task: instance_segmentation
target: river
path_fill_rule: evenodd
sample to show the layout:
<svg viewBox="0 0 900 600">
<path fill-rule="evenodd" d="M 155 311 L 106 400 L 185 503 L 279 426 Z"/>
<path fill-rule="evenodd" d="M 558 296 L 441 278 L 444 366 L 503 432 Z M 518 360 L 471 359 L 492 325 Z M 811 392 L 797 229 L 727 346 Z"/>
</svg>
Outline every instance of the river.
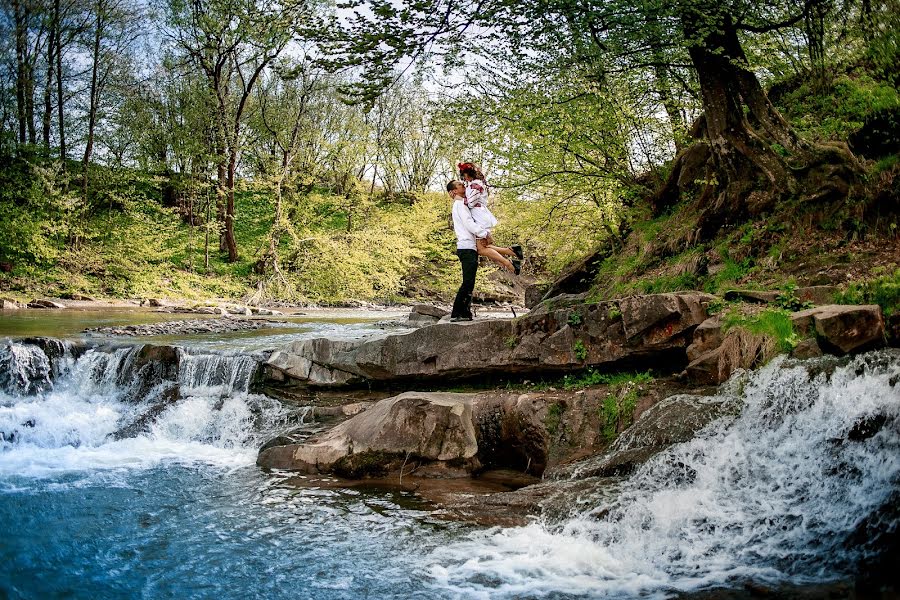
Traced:
<svg viewBox="0 0 900 600">
<path fill-rule="evenodd" d="M 263 346 L 297 336 L 334 335 L 351 337 L 383 334 L 380 314 L 306 321 L 248 336 L 179 338 L 179 369 L 149 388 L 140 359 L 141 340 L 119 340 L 78 351 L 79 330 L 96 322 L 136 322 L 143 314 L 81 315 L 78 325 L 27 328 L 7 314 L 0 316 L 0 336 L 50 334 L 64 341 L 44 347 L 7 340 L 0 344 L 0 519 L 0 596 L 15 598 L 601 598 L 653 598 L 747 581 L 809 583 L 852 577 L 857 564 L 879 547 L 848 542 L 866 519 L 878 514 L 900 488 L 900 354 L 887 350 L 816 368 L 780 360 L 721 391 L 741 407 L 734 416 L 711 424 L 693 440 L 664 451 L 630 478 L 614 501 L 588 493 L 572 499 L 572 509 L 524 527 L 484 529 L 436 519 L 428 505 L 408 492 L 375 488 L 329 489 L 294 486 L 286 473 L 265 473 L 253 464 L 260 444 L 282 430 L 303 425 L 303 410 L 251 391 L 250 382 Z M 848 440 L 858 423 L 874 418 L 879 425 L 872 434 Z"/>
</svg>

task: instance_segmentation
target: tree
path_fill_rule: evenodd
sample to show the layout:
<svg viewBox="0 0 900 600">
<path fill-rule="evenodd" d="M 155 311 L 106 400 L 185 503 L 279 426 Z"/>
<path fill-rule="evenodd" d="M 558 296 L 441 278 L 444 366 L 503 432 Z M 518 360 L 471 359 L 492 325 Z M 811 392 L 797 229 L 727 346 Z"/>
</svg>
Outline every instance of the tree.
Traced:
<svg viewBox="0 0 900 600">
<path fill-rule="evenodd" d="M 609 0 L 594 4 L 571 0 L 497 0 L 454 2 L 434 0 L 396 6 L 385 0 L 351 3 L 352 9 L 367 5 L 368 11 L 359 10 L 339 32 L 331 47 L 330 66 L 369 66 L 356 89 L 359 99 L 371 98 L 393 82 L 394 68 L 405 60 L 426 55 L 454 57 L 453 47 L 477 50 L 478 43 L 462 43 L 466 31 L 476 24 L 479 39 L 509 55 L 526 70 L 562 64 L 588 70 L 587 78 L 602 87 L 619 74 L 637 71 L 654 75 L 654 69 L 686 69 L 697 82 L 704 119 L 693 130 L 707 147 L 712 173 L 703 192 L 702 236 L 709 236 L 724 222 L 768 209 L 776 200 L 793 194 L 807 199 L 834 199 L 845 195 L 859 168 L 845 145 L 815 146 L 800 138 L 769 100 L 745 53 L 741 38 L 799 25 L 818 1 L 757 3 L 744 0 L 679 0 L 671 3 L 660 0 Z M 658 197 L 658 210 L 673 199 Z"/>
<path fill-rule="evenodd" d="M 183 54 L 186 61 L 195 66 L 203 73 L 216 103 L 216 134 L 214 144 L 218 157 L 219 213 L 224 226 L 221 243 L 231 262 L 239 260 L 234 234 L 234 201 L 235 179 L 243 141 L 243 130 L 253 90 L 263 72 L 280 54 L 292 38 L 297 23 L 302 22 L 307 6 L 303 0 L 288 0 L 284 2 L 269 0 L 215 0 L 187 2 L 183 0 L 170 0 L 169 5 L 169 37 Z"/>
<path fill-rule="evenodd" d="M 90 36 L 87 43 L 90 59 L 90 81 L 88 91 L 87 131 L 82 163 L 83 178 L 82 185 L 83 197 L 87 202 L 89 187 L 89 167 L 94 148 L 95 135 L 101 103 L 111 76 L 127 54 L 126 50 L 131 46 L 137 36 L 137 12 L 128 0 L 94 0 L 91 5 L 91 21 Z"/>
</svg>

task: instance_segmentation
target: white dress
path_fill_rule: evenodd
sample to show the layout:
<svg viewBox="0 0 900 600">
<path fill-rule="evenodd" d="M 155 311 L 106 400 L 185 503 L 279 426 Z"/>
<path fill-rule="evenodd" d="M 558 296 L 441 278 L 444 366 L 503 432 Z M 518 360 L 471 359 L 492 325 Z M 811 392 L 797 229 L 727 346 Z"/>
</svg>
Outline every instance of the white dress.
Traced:
<svg viewBox="0 0 900 600">
<path fill-rule="evenodd" d="M 466 183 L 466 198 L 465 203 L 471 213 L 472 217 L 479 226 L 484 229 L 489 230 L 495 227 L 498 223 L 498 221 L 488 208 L 488 198 L 489 196 L 487 186 L 483 180 L 477 179 Z"/>
</svg>

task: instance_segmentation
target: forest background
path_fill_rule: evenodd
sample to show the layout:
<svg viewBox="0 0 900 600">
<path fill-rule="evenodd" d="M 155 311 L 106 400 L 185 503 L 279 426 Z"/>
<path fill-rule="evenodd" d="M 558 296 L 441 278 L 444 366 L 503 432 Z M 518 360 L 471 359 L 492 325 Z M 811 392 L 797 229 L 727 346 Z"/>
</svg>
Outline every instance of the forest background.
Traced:
<svg viewBox="0 0 900 600">
<path fill-rule="evenodd" d="M 459 159 L 476 161 L 488 172 L 500 225 L 494 237 L 526 246 L 529 256 L 524 281 L 551 280 L 575 260 L 600 248 L 621 249 L 636 229 L 649 240 L 666 233 L 666 219 L 697 198 L 678 197 L 660 206 L 659 193 L 697 137 L 696 124 L 708 106 L 709 83 L 697 68 L 697 50 L 726 25 L 734 29 L 742 69 L 753 74 L 797 138 L 770 138 L 764 152 L 788 160 L 802 149 L 849 140 L 865 192 L 843 194 L 844 205 L 887 191 L 896 203 L 900 5 L 895 1 L 817 0 L 759 3 L 682 0 L 678 2 L 351 2 L 338 5 L 300 0 L 170 0 L 159 5 L 130 0 L 4 0 L 0 30 L 0 290 L 11 296 L 219 299 L 327 303 L 361 300 L 388 303 L 427 298 L 447 299 L 458 279 L 447 196 L 441 191 Z M 700 235 L 662 255 L 639 249 L 614 260 L 610 249 L 593 286 L 609 294 L 702 287 L 715 292 L 737 285 L 771 284 L 787 245 L 771 237 L 760 253 L 758 233 L 772 227 L 743 215 L 721 226 L 733 233 L 722 246 L 714 235 Z M 821 217 L 817 225 L 847 243 L 870 234 L 890 245 L 897 242 L 896 210 L 874 224 L 858 211 L 846 210 Z M 653 268 L 714 251 L 725 268 L 705 277 Z M 514 299 L 522 286 L 483 271 L 478 288 Z M 897 277 L 896 262 L 864 275 Z M 701 189 L 723 184 L 707 171 Z M 735 251 L 739 242 L 758 250 Z"/>
</svg>

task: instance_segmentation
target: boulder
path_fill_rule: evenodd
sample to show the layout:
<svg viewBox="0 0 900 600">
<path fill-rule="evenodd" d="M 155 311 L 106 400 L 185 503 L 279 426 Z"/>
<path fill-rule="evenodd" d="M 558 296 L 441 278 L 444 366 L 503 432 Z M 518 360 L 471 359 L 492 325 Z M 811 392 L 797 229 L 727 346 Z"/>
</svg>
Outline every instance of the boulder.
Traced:
<svg viewBox="0 0 900 600">
<path fill-rule="evenodd" d="M 725 301 L 743 301 L 755 303 L 771 303 L 775 302 L 780 292 L 776 291 L 741 290 L 727 290 L 724 295 Z"/>
<path fill-rule="evenodd" d="M 795 330 L 802 336 L 814 335 L 823 351 L 840 355 L 873 349 L 884 344 L 885 327 L 881 309 L 878 305 L 827 305 L 792 313 L 791 318 Z"/>
<path fill-rule="evenodd" d="M 11 299 L 7 298 L 0 298 L 0 309 L 4 309 L 11 310 L 19 309 L 20 307 L 19 303 Z"/>
<path fill-rule="evenodd" d="M 675 444 L 688 441 L 701 429 L 716 419 L 740 413 L 741 404 L 733 395 L 727 394 L 720 396 L 700 396 L 688 394 L 678 394 L 662 400 L 644 412 L 633 425 L 623 432 L 603 454 L 547 471 L 546 478 L 558 480 L 621 476 L 629 474 L 637 467 L 659 452 Z"/>
<path fill-rule="evenodd" d="M 803 287 L 796 289 L 794 293 L 801 302 L 808 302 L 817 306 L 831 304 L 834 300 L 836 294 L 841 290 L 836 286 L 824 285 Z"/>
<path fill-rule="evenodd" d="M 365 383 L 460 379 L 479 377 L 571 372 L 593 366 L 608 368 L 664 365 L 675 371 L 687 364 L 685 351 L 697 326 L 707 319 L 706 306 L 713 296 L 697 292 L 680 292 L 632 297 L 620 300 L 595 303 L 574 303 L 549 301 L 528 314 L 513 320 L 491 319 L 460 323 L 440 323 L 408 333 L 354 341 L 319 339 L 299 341 L 274 352 L 267 363 L 266 374 L 270 380 L 308 386 L 345 386 Z"/>
<path fill-rule="evenodd" d="M 436 320 L 450 313 L 449 311 L 432 305 L 424 304 L 418 304 L 413 306 L 412 313 L 434 317 Z"/>
<path fill-rule="evenodd" d="M 720 315 L 716 315 L 706 320 L 696 328 L 693 335 L 692 342 L 687 349 L 687 354 L 688 360 L 693 361 L 712 350 L 720 346 L 724 338 L 723 327 Z"/>
<path fill-rule="evenodd" d="M 258 455 L 257 464 L 264 467 L 299 471 L 307 473 L 331 473 L 353 478 L 383 474 L 403 467 L 404 463 L 435 466 L 449 473 L 467 475 L 479 466 L 476 456 L 478 448 L 472 414 L 472 395 L 467 394 L 407 392 L 381 401 L 330 430 L 303 443 L 267 447 Z"/>
<path fill-rule="evenodd" d="M 791 351 L 790 357 L 802 360 L 806 359 L 815 358 L 823 356 L 823 353 L 816 340 L 812 338 L 808 338 L 799 342 L 796 347 Z"/>
<path fill-rule="evenodd" d="M 530 309 L 539 304 L 544 296 L 550 288 L 550 284 L 544 283 L 529 284 L 525 289 L 524 299 L 525 307 Z"/>
<path fill-rule="evenodd" d="M 28 303 L 28 308 L 45 309 L 62 309 L 66 308 L 66 306 L 57 302 L 47 299 L 35 299 Z"/>
<path fill-rule="evenodd" d="M 739 368 L 748 369 L 753 368 L 765 362 L 777 352 L 774 341 L 765 335 L 752 333 L 742 328 L 732 328 L 723 337 L 720 345 L 708 351 L 696 358 L 687 366 L 685 373 L 691 382 L 702 385 L 717 385 L 729 379 L 733 372 Z"/>
</svg>

